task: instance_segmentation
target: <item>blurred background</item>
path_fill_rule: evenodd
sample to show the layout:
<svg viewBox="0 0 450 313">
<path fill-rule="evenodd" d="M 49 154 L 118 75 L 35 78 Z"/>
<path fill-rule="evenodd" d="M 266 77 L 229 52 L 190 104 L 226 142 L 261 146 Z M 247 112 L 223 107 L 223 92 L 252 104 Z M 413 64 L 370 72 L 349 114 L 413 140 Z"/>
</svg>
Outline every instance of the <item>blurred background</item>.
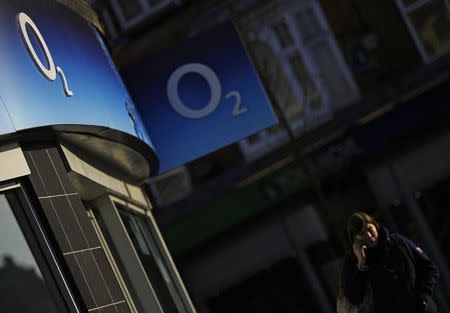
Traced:
<svg viewBox="0 0 450 313">
<path fill-rule="evenodd" d="M 153 55 L 168 51 L 180 41 L 193 39 L 228 21 L 233 22 L 279 119 L 278 124 L 213 153 L 153 178 L 147 186 L 153 200 L 155 216 L 198 313 L 248 312 L 334 312 L 343 258 L 348 248 L 345 239 L 345 222 L 350 213 L 361 210 L 373 214 L 393 232 L 402 233 L 420 245 L 435 262 L 442 275 L 434 294 L 441 313 L 450 312 L 450 210 L 450 79 L 450 0 L 235 0 L 94 0 L 89 2 L 101 17 L 106 41 L 120 72 L 137 59 L 152 62 Z"/>
</svg>

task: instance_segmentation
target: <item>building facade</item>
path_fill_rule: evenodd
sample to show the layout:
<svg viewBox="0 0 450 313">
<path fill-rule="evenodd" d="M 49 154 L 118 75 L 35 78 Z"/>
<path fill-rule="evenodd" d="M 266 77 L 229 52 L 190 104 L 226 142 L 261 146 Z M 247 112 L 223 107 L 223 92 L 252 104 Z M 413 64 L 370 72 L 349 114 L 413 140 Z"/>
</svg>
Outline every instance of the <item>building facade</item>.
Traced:
<svg viewBox="0 0 450 313">
<path fill-rule="evenodd" d="M 134 60 L 147 59 L 150 63 L 153 55 L 182 40 L 213 30 L 216 25 L 231 20 L 239 32 L 280 120 L 280 124 L 250 136 L 235 144 L 151 180 L 150 187 L 158 207 L 156 217 L 163 227 L 163 232 L 199 312 L 251 312 L 256 311 L 283 312 L 333 312 L 342 261 L 346 247 L 344 227 L 346 219 L 354 210 L 364 210 L 374 214 L 393 231 L 403 233 L 418 243 L 435 261 L 441 272 L 441 279 L 435 293 L 440 311 L 450 313 L 450 296 L 448 236 L 444 226 L 448 220 L 446 195 L 450 170 L 447 164 L 449 111 L 446 107 L 449 87 L 449 1 L 408 1 L 404 0 L 371 2 L 357 0 L 253 1 L 112 1 L 96 1 L 96 7 L 102 14 L 117 64 L 121 70 Z"/>
<path fill-rule="evenodd" d="M 1 39 L 0 122 L 0 312 L 114 312 L 118 313 L 139 312 L 196 312 L 163 240 L 153 216 L 152 207 L 142 183 L 158 171 L 158 162 L 151 141 L 106 49 L 96 13 L 86 3 L 79 1 L 21 1 L 0 2 Z"/>
</svg>

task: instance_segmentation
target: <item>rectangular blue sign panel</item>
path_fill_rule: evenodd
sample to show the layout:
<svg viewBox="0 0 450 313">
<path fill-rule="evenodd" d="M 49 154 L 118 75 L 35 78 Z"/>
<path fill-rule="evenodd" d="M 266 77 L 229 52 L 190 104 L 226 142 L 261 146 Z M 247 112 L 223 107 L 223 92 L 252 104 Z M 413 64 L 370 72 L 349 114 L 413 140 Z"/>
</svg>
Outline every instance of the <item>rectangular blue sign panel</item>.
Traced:
<svg viewBox="0 0 450 313">
<path fill-rule="evenodd" d="M 133 96 L 147 129 L 152 135 L 152 141 L 160 161 L 161 172 L 178 166 L 223 147 L 272 125 L 278 122 L 259 79 L 232 23 L 225 23 L 210 31 L 184 41 L 156 55 L 147 56 L 125 67 L 122 73 L 128 89 Z"/>
<path fill-rule="evenodd" d="M 151 146 L 146 130 L 140 123 L 140 119 L 97 31 L 86 21 L 70 9 L 55 1 L 43 0 L 0 1 L 0 122 L 0 135 L 30 128 L 51 125 L 85 125 L 105 127 L 125 132 L 141 139 Z"/>
</svg>

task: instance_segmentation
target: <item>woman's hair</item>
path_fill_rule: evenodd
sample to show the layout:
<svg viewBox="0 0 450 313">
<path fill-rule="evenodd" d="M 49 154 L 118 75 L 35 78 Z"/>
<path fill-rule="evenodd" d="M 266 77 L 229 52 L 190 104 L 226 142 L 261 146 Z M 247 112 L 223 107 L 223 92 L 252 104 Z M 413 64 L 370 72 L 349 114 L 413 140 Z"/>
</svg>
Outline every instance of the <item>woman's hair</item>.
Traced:
<svg viewBox="0 0 450 313">
<path fill-rule="evenodd" d="M 350 246 L 351 247 L 352 247 L 354 240 L 355 236 L 359 234 L 363 230 L 364 226 L 370 223 L 374 225 L 375 225 L 378 231 L 380 227 L 378 223 L 373 217 L 366 213 L 362 212 L 357 212 L 352 215 L 348 218 L 347 225 L 347 239 Z"/>
</svg>

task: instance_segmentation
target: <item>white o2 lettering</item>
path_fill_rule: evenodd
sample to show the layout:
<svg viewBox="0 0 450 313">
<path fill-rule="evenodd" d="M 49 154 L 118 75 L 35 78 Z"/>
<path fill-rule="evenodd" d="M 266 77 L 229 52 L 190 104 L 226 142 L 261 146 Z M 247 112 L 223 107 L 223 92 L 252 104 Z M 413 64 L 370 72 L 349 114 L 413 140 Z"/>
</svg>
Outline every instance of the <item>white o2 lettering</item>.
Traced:
<svg viewBox="0 0 450 313">
<path fill-rule="evenodd" d="M 68 85 L 67 80 L 64 73 L 62 69 L 59 66 L 56 68 L 59 75 L 60 75 L 63 86 L 63 89 L 66 96 L 69 97 L 73 96 L 73 92 L 69 89 Z"/>
<path fill-rule="evenodd" d="M 167 95 L 170 103 L 174 110 L 182 116 L 191 119 L 198 119 L 206 117 L 215 111 L 219 106 L 222 96 L 222 87 L 219 79 L 216 73 L 206 65 L 198 63 L 189 63 L 179 67 L 173 72 L 168 81 L 167 88 Z M 179 82 L 182 77 L 189 73 L 195 73 L 201 75 L 207 82 L 211 91 L 211 96 L 207 105 L 200 109 L 191 109 L 184 104 L 180 98 L 178 88 Z M 235 106 L 232 112 L 232 116 L 237 116 L 247 111 L 247 108 L 241 107 L 241 94 L 236 91 L 227 92 L 226 98 L 234 97 L 236 100 Z"/>
<path fill-rule="evenodd" d="M 245 107 L 241 107 L 241 95 L 239 92 L 235 91 L 230 91 L 226 96 L 227 99 L 231 97 L 234 97 L 236 101 L 232 113 L 233 116 L 237 116 L 246 112 L 247 110 L 247 108 Z"/>
<path fill-rule="evenodd" d="M 18 20 L 21 36 L 23 40 L 27 50 L 38 69 L 45 78 L 50 81 L 54 81 L 58 73 L 60 75 L 63 86 L 64 92 L 67 97 L 73 96 L 73 92 L 69 89 L 68 85 L 67 80 L 62 69 L 58 65 L 56 68 L 51 54 L 45 41 L 41 33 L 34 22 L 28 15 L 21 11 L 18 15 Z M 43 64 L 35 50 L 28 34 L 27 25 L 29 26 L 35 35 L 44 53 L 47 65 L 47 66 Z"/>
<path fill-rule="evenodd" d="M 212 69 L 202 64 L 196 63 L 189 63 L 191 64 L 186 64 L 180 67 L 173 72 L 168 81 L 167 88 L 167 94 L 172 107 L 181 115 L 188 118 L 195 119 L 203 118 L 210 114 L 216 109 L 220 102 L 222 90 L 221 89 L 221 85 L 219 79 Z M 197 110 L 191 109 L 184 105 L 179 96 L 178 85 L 181 78 L 188 73 L 196 73 L 205 78 L 209 85 L 211 90 L 211 97 L 208 104 L 201 109 Z"/>
<path fill-rule="evenodd" d="M 54 81 L 56 78 L 56 69 L 51 55 L 47 45 L 42 35 L 39 30 L 35 24 L 27 14 L 22 12 L 18 14 L 18 19 L 22 37 L 25 43 L 27 49 L 33 60 L 38 68 L 45 77 L 50 81 Z M 39 58 L 33 46 L 29 37 L 28 32 L 26 26 L 29 25 L 33 31 L 37 38 L 44 52 L 49 68 L 44 65 Z"/>
</svg>

